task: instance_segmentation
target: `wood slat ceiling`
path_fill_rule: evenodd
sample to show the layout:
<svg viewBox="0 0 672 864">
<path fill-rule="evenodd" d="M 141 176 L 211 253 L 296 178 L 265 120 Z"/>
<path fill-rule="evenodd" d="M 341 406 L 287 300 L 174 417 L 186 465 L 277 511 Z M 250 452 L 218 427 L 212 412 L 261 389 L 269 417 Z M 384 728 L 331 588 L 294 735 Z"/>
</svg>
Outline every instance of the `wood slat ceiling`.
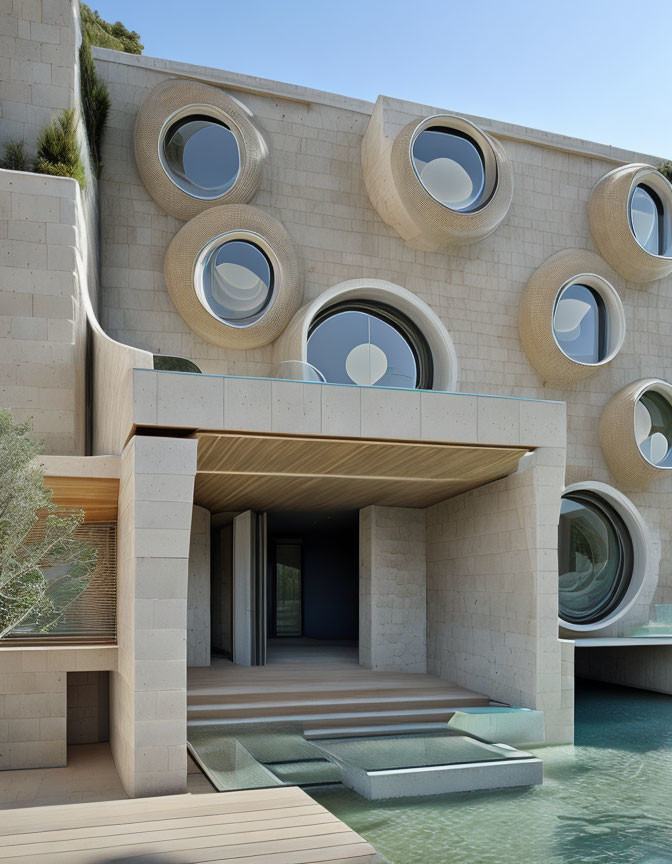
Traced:
<svg viewBox="0 0 672 864">
<path fill-rule="evenodd" d="M 53 491 L 53 503 L 63 507 L 84 509 L 86 522 L 105 522 L 117 520 L 117 514 L 119 487 L 119 479 L 107 477 L 76 477 L 44 476 L 44 484 Z"/>
<path fill-rule="evenodd" d="M 425 507 L 512 473 L 526 450 L 521 448 L 342 439 L 199 433 L 194 436 L 199 440 L 195 503 L 212 511 L 256 509 L 356 509 L 373 504 L 393 506 Z"/>
</svg>

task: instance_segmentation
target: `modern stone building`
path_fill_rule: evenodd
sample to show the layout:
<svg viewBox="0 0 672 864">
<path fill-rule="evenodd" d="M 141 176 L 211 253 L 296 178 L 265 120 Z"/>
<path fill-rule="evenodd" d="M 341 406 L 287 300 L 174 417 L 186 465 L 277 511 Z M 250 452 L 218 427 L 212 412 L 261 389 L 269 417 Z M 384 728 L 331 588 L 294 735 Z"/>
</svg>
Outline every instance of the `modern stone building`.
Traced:
<svg viewBox="0 0 672 864">
<path fill-rule="evenodd" d="M 67 743 L 109 737 L 120 778 L 131 796 L 185 791 L 187 772 L 187 666 L 195 721 L 202 685 L 223 715 L 240 667 L 260 667 L 290 644 L 295 665 L 356 646 L 355 668 L 402 676 L 426 675 L 486 700 L 543 712 L 546 742 L 572 742 L 574 671 L 672 693 L 668 643 L 672 643 L 672 354 L 672 186 L 658 170 L 659 158 L 381 96 L 374 103 L 172 61 L 94 49 L 96 68 L 112 96 L 99 180 L 91 173 L 84 191 L 71 179 L 0 170 L 0 403 L 18 419 L 33 418 L 36 435 L 45 441 L 45 479 L 59 504 L 84 508 L 91 537 L 104 533 L 115 596 L 92 585 L 85 605 L 61 634 L 14 633 L 0 653 L 0 768 L 64 765 Z M 78 12 L 69 0 L 5 0 L 0 17 L 0 138 L 23 136 L 30 153 L 40 128 L 60 109 L 79 105 Z M 451 701 L 429 715 L 405 693 L 405 708 L 387 701 L 378 714 L 430 721 L 452 714 Z M 286 668 L 268 663 L 265 683 Z"/>
</svg>

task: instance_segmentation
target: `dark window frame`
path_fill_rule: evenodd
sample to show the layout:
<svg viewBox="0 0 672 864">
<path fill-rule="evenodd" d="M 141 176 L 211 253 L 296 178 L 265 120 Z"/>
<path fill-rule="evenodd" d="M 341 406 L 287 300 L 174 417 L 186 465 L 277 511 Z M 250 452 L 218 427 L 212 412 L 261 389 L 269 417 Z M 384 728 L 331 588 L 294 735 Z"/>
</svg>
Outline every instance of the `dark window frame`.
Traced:
<svg viewBox="0 0 672 864">
<path fill-rule="evenodd" d="M 592 286 L 580 281 L 571 283 L 562 288 L 557 297 L 554 306 L 552 316 L 552 326 L 555 340 L 565 356 L 577 363 L 586 363 L 569 355 L 558 338 L 555 329 L 555 317 L 558 306 L 567 290 L 576 287 L 581 287 L 586 289 L 594 299 L 597 311 L 597 320 L 598 334 L 597 347 L 598 359 L 587 365 L 596 365 L 604 361 L 608 354 L 609 340 L 609 318 L 607 312 L 607 306 L 600 292 Z"/>
</svg>

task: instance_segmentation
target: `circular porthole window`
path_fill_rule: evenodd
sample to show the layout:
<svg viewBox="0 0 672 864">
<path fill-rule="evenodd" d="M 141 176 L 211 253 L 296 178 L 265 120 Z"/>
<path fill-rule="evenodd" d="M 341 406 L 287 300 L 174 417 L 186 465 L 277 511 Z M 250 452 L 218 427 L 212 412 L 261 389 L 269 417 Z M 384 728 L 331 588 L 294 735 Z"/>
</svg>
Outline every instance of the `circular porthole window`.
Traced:
<svg viewBox="0 0 672 864">
<path fill-rule="evenodd" d="M 613 395 L 604 408 L 599 423 L 599 433 L 601 445 L 610 470 L 624 488 L 645 490 L 653 480 L 664 477 L 672 467 L 672 384 L 660 379 L 649 378 L 631 383 Z"/>
<path fill-rule="evenodd" d="M 608 269 L 598 256 L 584 250 L 565 250 L 549 258 L 530 278 L 521 298 L 519 310 L 519 331 L 524 348 L 530 361 L 547 382 L 563 386 L 568 386 L 593 374 L 601 367 L 609 363 L 619 352 L 625 339 L 626 325 L 624 309 L 618 293 L 610 281 L 597 273 L 598 268 L 603 272 Z"/>
<path fill-rule="evenodd" d="M 651 464 L 657 467 L 667 468 L 672 467 L 672 406 L 668 396 L 654 389 L 650 389 L 643 392 L 635 404 L 635 436 L 640 453 Z"/>
<path fill-rule="evenodd" d="M 599 180 L 592 192 L 589 207 L 591 231 L 602 255 L 625 278 L 635 283 L 644 283 L 660 279 L 672 272 L 672 186 L 665 176 L 650 165 L 636 163 L 614 169 Z"/>
<path fill-rule="evenodd" d="M 559 565 L 559 615 L 562 621 L 572 624 L 588 625 L 603 621 L 620 606 L 629 588 L 633 572 L 633 544 L 627 528 L 619 513 L 604 498 L 587 489 L 565 494 L 562 500 L 559 527 L 558 555 Z"/>
<path fill-rule="evenodd" d="M 569 358 L 577 362 L 593 364 L 601 362 L 606 355 L 607 329 L 607 318 L 605 305 L 599 293 L 589 286 L 579 283 L 572 283 L 562 289 L 558 296 L 553 316 L 553 332 L 560 348 Z"/>
<path fill-rule="evenodd" d="M 364 181 L 371 201 L 381 218 L 413 247 L 427 251 L 439 251 L 480 241 L 496 230 L 507 214 L 513 197 L 513 166 L 501 142 L 465 118 L 454 115 L 440 114 L 410 121 L 392 139 L 388 133 L 396 120 L 386 123 L 385 110 L 373 112 L 362 146 L 362 165 Z"/>
<path fill-rule="evenodd" d="M 239 349 L 256 348 L 266 345 L 278 338 L 298 308 L 303 293 L 298 263 L 291 239 L 281 224 L 265 213 L 247 205 L 227 205 L 210 208 L 194 217 L 179 230 L 168 247 L 164 262 L 164 273 L 168 290 L 178 312 L 193 331 L 212 344 Z"/>
<path fill-rule="evenodd" d="M 158 205 L 176 218 L 186 221 L 217 204 L 242 204 L 250 200 L 258 188 L 268 156 L 268 148 L 251 112 L 237 99 L 227 94 L 222 88 L 191 80 L 171 78 L 155 85 L 138 112 L 134 136 L 136 163 L 145 186 Z"/>
<path fill-rule="evenodd" d="M 447 207 L 463 212 L 475 209 L 483 204 L 483 193 L 485 186 L 485 165 L 482 151 L 479 145 L 469 136 L 451 128 L 442 126 L 431 126 L 420 131 L 412 144 L 412 154 L 413 164 L 422 185 L 435 200 Z"/>
<path fill-rule="evenodd" d="M 160 150 L 166 171 L 174 183 L 185 192 L 194 197 L 208 199 L 221 198 L 234 184 L 240 172 L 240 151 L 235 134 L 223 121 L 205 114 L 189 114 L 168 122 L 161 136 Z"/>
<path fill-rule="evenodd" d="M 225 236 L 212 239 L 202 251 L 196 263 L 195 276 L 197 295 L 206 309 L 219 320 L 232 326 L 243 327 L 249 326 L 265 314 L 273 300 L 273 267 L 266 253 L 255 243 L 248 240 L 227 240 Z"/>
<path fill-rule="evenodd" d="M 405 316 L 389 307 L 374 302 L 345 302 L 329 308 L 314 320 L 308 336 L 306 361 L 321 372 L 327 382 L 353 385 L 429 389 L 432 385 L 432 364 L 430 351 L 426 341 L 416 326 Z"/>
</svg>

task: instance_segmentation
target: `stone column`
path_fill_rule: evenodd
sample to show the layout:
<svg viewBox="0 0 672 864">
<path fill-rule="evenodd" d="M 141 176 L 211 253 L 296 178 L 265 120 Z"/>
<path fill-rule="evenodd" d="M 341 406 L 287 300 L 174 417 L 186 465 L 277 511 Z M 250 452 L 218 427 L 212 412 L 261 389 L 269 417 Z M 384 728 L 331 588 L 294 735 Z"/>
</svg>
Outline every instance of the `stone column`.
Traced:
<svg viewBox="0 0 672 864">
<path fill-rule="evenodd" d="M 570 645 L 565 645 L 558 640 L 558 593 L 557 532 L 564 475 L 564 449 L 540 448 L 523 459 L 517 473 L 435 505 L 427 510 L 428 610 L 428 672 L 506 703 L 545 711 L 546 742 L 567 742 L 573 739 L 573 656 Z"/>
<path fill-rule="evenodd" d="M 211 650 L 210 587 L 210 511 L 194 505 L 192 518 L 189 557 L 187 655 L 187 666 L 209 666 Z"/>
<path fill-rule="evenodd" d="M 360 663 L 374 670 L 380 670 L 422 673 L 426 671 L 426 532 L 425 511 L 411 508 L 370 506 L 360 511 Z"/>
<path fill-rule="evenodd" d="M 189 550 L 197 440 L 153 437 L 133 437 L 122 452 L 118 531 L 118 671 L 112 675 L 111 698 L 111 741 L 114 760 L 127 793 L 132 797 L 186 792 L 186 641 Z"/>
</svg>

